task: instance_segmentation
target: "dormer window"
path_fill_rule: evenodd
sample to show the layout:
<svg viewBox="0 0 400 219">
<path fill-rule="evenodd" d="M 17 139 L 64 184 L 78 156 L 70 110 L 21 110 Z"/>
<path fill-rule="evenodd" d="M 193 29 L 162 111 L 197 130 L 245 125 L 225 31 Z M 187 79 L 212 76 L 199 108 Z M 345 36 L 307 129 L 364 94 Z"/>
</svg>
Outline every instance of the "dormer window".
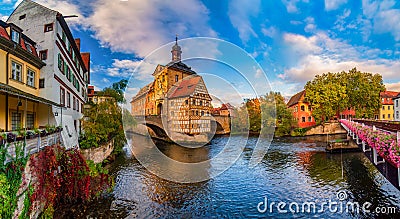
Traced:
<svg viewBox="0 0 400 219">
<path fill-rule="evenodd" d="M 32 49 L 30 44 L 29 43 L 25 41 L 25 45 L 28 52 L 29 51 L 31 53 L 32 53 Z"/>
<path fill-rule="evenodd" d="M 11 33 L 11 37 L 12 41 L 13 41 L 18 44 L 20 43 L 20 33 L 14 30 L 12 30 Z"/>
</svg>

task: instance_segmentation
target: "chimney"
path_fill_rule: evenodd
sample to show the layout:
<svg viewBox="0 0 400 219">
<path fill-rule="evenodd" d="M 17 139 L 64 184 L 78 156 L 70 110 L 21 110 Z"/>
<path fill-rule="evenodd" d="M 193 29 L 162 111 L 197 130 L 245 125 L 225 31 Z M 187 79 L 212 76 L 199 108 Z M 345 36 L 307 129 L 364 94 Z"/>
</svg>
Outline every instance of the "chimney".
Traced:
<svg viewBox="0 0 400 219">
<path fill-rule="evenodd" d="M 80 51 L 80 38 L 76 38 L 75 41 L 75 42 L 77 46 L 79 51 Z"/>
</svg>

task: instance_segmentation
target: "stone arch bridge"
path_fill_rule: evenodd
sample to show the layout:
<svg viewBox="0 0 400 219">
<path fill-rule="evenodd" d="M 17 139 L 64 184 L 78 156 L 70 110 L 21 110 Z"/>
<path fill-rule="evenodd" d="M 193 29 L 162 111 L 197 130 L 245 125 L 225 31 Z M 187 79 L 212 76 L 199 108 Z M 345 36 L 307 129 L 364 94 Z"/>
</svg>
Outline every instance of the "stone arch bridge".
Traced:
<svg viewBox="0 0 400 219">
<path fill-rule="evenodd" d="M 169 138 L 165 131 L 162 122 L 162 118 L 159 114 L 158 116 L 148 116 L 142 117 L 144 116 L 135 117 L 137 124 L 145 125 L 149 128 L 154 132 L 153 137 L 159 138 L 164 140 Z M 229 116 L 213 116 L 211 120 L 211 130 L 215 130 L 215 134 L 217 135 L 228 134 L 231 132 L 231 124 L 230 126 L 231 120 Z"/>
</svg>

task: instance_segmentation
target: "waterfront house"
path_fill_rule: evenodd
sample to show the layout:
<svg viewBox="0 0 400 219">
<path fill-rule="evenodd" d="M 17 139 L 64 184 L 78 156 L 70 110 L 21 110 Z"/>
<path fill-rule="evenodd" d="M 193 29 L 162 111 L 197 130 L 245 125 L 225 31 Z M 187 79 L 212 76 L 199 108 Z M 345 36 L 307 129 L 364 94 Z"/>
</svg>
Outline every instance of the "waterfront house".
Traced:
<svg viewBox="0 0 400 219">
<path fill-rule="evenodd" d="M 52 106 L 51 113 L 53 114 L 56 125 L 63 127 L 62 136 L 64 144 L 67 148 L 77 146 L 78 144 L 78 136 L 81 129 L 80 120 L 83 116 L 83 107 L 87 100 L 87 87 L 90 80 L 90 53 L 80 53 L 80 40 L 74 38 L 62 14 L 54 10 L 50 9 L 30 0 L 25 0 L 21 2 L 10 16 L 8 21 L 17 25 L 32 39 L 37 42 L 37 48 L 40 58 L 46 65 L 41 68 L 38 88 L 39 96 L 56 103 L 62 106 L 62 108 Z"/>
<path fill-rule="evenodd" d="M 210 116 L 212 107 L 211 102 L 211 98 L 208 92 L 205 84 L 201 76 L 194 75 L 186 78 L 176 83 L 167 96 L 168 104 L 167 113 L 168 111 L 168 123 L 171 131 L 176 132 L 194 135 L 204 133 L 209 133 L 211 130 L 211 118 Z"/>
<path fill-rule="evenodd" d="M 314 117 L 312 115 L 312 108 L 310 104 L 306 101 L 305 100 L 305 90 L 302 91 L 296 94 L 291 97 L 287 104 L 288 108 L 292 109 L 293 116 L 297 124 L 298 129 L 299 128 L 305 128 L 313 126 L 317 125 L 316 124 Z"/>
<path fill-rule="evenodd" d="M 154 80 L 140 89 L 138 93 L 133 97 L 131 103 L 132 115 L 137 116 L 159 116 L 164 115 L 168 120 L 170 130 L 187 134 L 198 134 L 210 131 L 211 98 L 208 92 L 205 84 L 201 76 L 200 76 L 188 66 L 180 60 L 182 52 L 176 37 L 176 41 L 171 51 L 172 55 L 172 60 L 166 65 L 158 65 L 153 72 Z"/>
<path fill-rule="evenodd" d="M 398 96 L 399 92 L 391 91 L 385 91 L 380 93 L 381 103 L 382 105 L 380 109 L 379 108 L 379 112 L 376 116 L 375 114 L 375 119 L 391 121 L 395 119 L 395 114 L 393 98 L 395 98 Z"/>
<path fill-rule="evenodd" d="M 23 33 L 22 29 L 14 24 L 4 22 L 0 20 L 0 130 L 5 132 L 16 131 L 20 129 L 31 129 L 36 128 L 50 124 L 54 124 L 53 109 L 60 109 L 60 104 L 39 96 L 40 84 L 40 70 L 46 65 L 39 57 L 36 50 L 36 42 Z"/>
</svg>

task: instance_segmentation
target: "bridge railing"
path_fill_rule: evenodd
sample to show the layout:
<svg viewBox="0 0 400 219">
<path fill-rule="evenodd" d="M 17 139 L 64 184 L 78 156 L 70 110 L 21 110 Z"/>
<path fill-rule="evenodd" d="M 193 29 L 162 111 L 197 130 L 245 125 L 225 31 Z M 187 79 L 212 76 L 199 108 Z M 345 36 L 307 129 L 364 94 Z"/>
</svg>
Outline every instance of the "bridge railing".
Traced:
<svg viewBox="0 0 400 219">
<path fill-rule="evenodd" d="M 383 131 L 370 126 L 353 121 L 344 120 L 340 120 L 342 126 L 346 129 L 348 133 L 365 154 L 381 172 L 396 188 L 400 189 L 400 150 L 399 152 L 400 143 L 399 134 L 393 134 L 393 132 Z"/>
</svg>

